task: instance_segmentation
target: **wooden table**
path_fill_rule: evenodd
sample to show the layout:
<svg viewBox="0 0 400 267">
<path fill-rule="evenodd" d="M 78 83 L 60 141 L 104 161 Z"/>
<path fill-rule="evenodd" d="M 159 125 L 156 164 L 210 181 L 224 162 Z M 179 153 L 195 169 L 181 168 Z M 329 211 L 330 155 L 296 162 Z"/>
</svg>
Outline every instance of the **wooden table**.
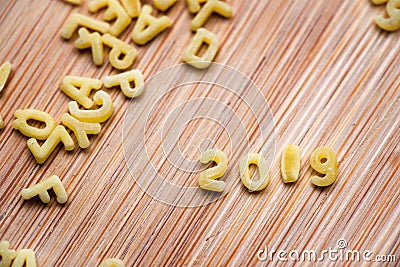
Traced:
<svg viewBox="0 0 400 267">
<path fill-rule="evenodd" d="M 0 133 L 0 240 L 8 240 L 14 249 L 31 248 L 36 252 L 38 266 L 98 266 L 105 258 L 118 257 L 129 266 L 189 265 L 202 266 L 286 264 L 277 259 L 261 261 L 256 257 L 262 249 L 292 251 L 338 249 L 338 239 L 344 239 L 347 243 L 345 250 L 371 250 L 375 256 L 379 254 L 400 256 L 400 169 L 400 98 L 400 32 L 387 33 L 374 26 L 374 17 L 385 12 L 385 6 L 374 6 L 368 1 L 254 1 L 226 1 L 233 6 L 234 15 L 229 21 L 214 14 L 205 26 L 220 38 L 221 44 L 215 61 L 233 67 L 254 81 L 265 96 L 275 123 L 275 153 L 272 149 L 268 157 L 273 157 L 268 188 L 259 193 L 250 193 L 240 182 L 237 165 L 242 154 L 232 152 L 243 144 L 229 142 L 229 133 L 211 120 L 191 120 L 181 132 L 176 128 L 182 153 L 200 169 L 198 147 L 205 138 L 210 138 L 218 148 L 226 151 L 230 160 L 229 171 L 221 180 L 232 181 L 225 195 L 209 204 L 196 207 L 182 207 L 166 204 L 143 191 L 136 181 L 143 173 L 131 173 L 125 159 L 123 138 L 125 113 L 134 105 L 155 106 L 148 118 L 137 115 L 137 119 L 156 129 L 176 106 L 191 99 L 214 98 L 238 112 L 246 106 L 239 97 L 223 89 L 203 91 L 200 86 L 181 92 L 176 90 L 155 101 L 152 97 L 159 88 L 147 88 L 144 94 L 131 102 L 117 89 L 106 90 L 112 97 L 115 109 L 110 120 L 102 124 L 102 133 L 91 138 L 91 147 L 67 152 L 60 145 L 44 165 L 38 165 L 26 145 L 27 138 L 11 128 L 15 109 L 34 108 L 48 112 L 59 122 L 62 114 L 68 111 L 69 98 L 60 91 L 59 86 L 65 74 L 100 79 L 115 72 L 106 58 L 103 66 L 97 67 L 93 64 L 90 51 L 78 51 L 73 45 L 76 35 L 67 42 L 60 37 L 60 29 L 73 12 L 87 13 L 88 0 L 81 6 L 75 7 L 60 0 L 3 0 L 0 4 L 0 64 L 8 60 L 13 63 L 13 73 L 0 98 L 0 111 L 6 126 Z M 191 16 L 182 0 L 165 14 L 175 22 L 172 27 L 145 46 L 136 46 L 129 37 L 135 22 L 119 37 L 138 49 L 138 55 L 133 67 L 142 71 L 146 80 L 169 67 L 181 62 L 181 55 L 193 36 L 190 30 Z M 309 163 L 310 153 L 319 146 L 328 146 L 338 153 L 339 173 L 337 181 L 329 188 L 317 188 L 310 183 L 310 177 L 315 174 Z M 54 199 L 46 205 L 37 200 L 23 201 L 19 192 L 53 174 L 60 176 L 69 195 L 68 203 L 60 206 Z M 283 184 L 280 174 L 280 159 L 282 148 L 290 142 L 301 147 L 301 171 L 299 180 L 293 184 Z M 158 150 L 149 156 L 141 155 L 179 186 L 197 187 L 198 173 L 174 174 L 176 167 L 165 161 L 165 156 Z M 332 261 L 326 260 L 322 263 L 340 266 L 358 264 L 354 261 Z M 257 113 L 266 106 L 253 104 L 250 108 Z M 253 131 L 254 120 L 245 123 L 249 133 Z M 147 145 L 156 149 L 159 144 L 150 138 Z M 102 13 L 89 16 L 100 18 Z"/>
</svg>

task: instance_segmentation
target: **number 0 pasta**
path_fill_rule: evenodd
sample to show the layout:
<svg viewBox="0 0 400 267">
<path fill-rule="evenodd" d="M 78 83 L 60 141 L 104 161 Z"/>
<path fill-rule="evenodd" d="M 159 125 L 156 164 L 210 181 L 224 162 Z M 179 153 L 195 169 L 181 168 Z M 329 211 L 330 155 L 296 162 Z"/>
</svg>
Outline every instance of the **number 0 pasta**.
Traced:
<svg viewBox="0 0 400 267">
<path fill-rule="evenodd" d="M 265 189 L 269 182 L 268 166 L 267 162 L 264 157 L 260 154 L 256 153 L 251 153 L 241 158 L 239 166 L 240 171 L 240 175 L 242 183 L 251 191 L 260 191 Z M 256 181 L 251 179 L 250 174 L 249 165 L 254 164 L 258 166 L 259 174 L 259 179 Z"/>
</svg>

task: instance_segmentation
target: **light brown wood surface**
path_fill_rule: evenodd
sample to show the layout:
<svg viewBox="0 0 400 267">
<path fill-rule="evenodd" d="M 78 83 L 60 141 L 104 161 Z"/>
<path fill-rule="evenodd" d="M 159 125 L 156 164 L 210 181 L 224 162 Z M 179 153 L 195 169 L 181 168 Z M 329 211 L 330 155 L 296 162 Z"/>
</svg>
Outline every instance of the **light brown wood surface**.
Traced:
<svg viewBox="0 0 400 267">
<path fill-rule="evenodd" d="M 0 131 L 0 240 L 8 240 L 14 249 L 29 248 L 35 250 L 38 266 L 98 266 L 104 258 L 115 257 L 122 259 L 128 266 L 168 265 L 213 266 L 293 265 L 297 262 L 259 261 L 256 254 L 267 245 L 269 249 L 298 250 L 336 248 L 338 239 L 346 239 L 349 249 L 370 250 L 375 254 L 393 254 L 400 260 L 400 127 L 400 32 L 387 33 L 376 27 L 372 18 L 385 12 L 385 6 L 374 6 L 368 1 L 319 1 L 315 0 L 249 1 L 230 0 L 235 15 L 228 21 L 214 14 L 205 27 L 220 37 L 221 45 L 215 61 L 234 67 L 252 79 L 266 97 L 275 121 L 276 151 L 270 172 L 271 184 L 261 193 L 249 193 L 240 181 L 236 162 L 243 154 L 232 154 L 228 143 L 229 134 L 219 129 L 210 121 L 193 121 L 181 135 L 180 144 L 189 159 L 199 159 L 198 141 L 207 137 L 213 139 L 219 148 L 227 150 L 231 164 L 229 173 L 220 179 L 233 181 L 230 191 L 220 199 L 207 205 L 189 208 L 171 206 L 151 197 L 138 186 L 128 168 L 124 156 L 123 133 L 125 113 L 132 104 L 118 89 L 109 89 L 115 108 L 112 119 L 102 124 L 102 133 L 91 138 L 92 145 L 86 150 L 76 149 L 69 153 L 59 146 L 44 165 L 37 165 L 26 145 L 27 138 L 11 128 L 15 109 L 34 108 L 48 112 L 59 122 L 70 99 L 58 89 L 65 74 L 99 79 L 114 72 L 107 59 L 101 68 L 94 65 L 89 51 L 78 51 L 73 45 L 76 35 L 69 42 L 60 38 L 60 29 L 73 12 L 87 13 L 88 0 L 81 6 L 75 7 L 60 0 L 1 0 L 0 5 L 0 64 L 8 60 L 13 63 L 13 74 L 0 96 L 0 111 L 6 127 Z M 134 23 L 119 37 L 138 48 L 138 56 L 133 67 L 142 70 L 146 80 L 166 68 L 181 62 L 181 55 L 193 35 L 190 30 L 191 15 L 181 0 L 166 14 L 174 20 L 173 26 L 147 45 L 140 47 L 133 44 L 130 37 Z M 319 146 L 327 146 L 336 151 L 339 163 L 339 176 L 334 185 L 323 189 L 313 186 L 309 180 L 314 173 L 309 164 L 310 153 Z M 23 201 L 19 191 L 53 174 L 59 175 L 69 194 L 68 204 L 60 205 L 54 199 L 47 205 L 37 200 Z M 156 106 L 149 120 L 150 127 L 161 124 L 169 107 L 194 97 L 211 97 L 229 102 L 239 111 L 244 103 L 224 90 L 206 92 L 194 89 L 193 94 L 173 92 Z M 280 176 L 280 152 L 286 143 L 298 144 L 301 149 L 301 178 L 295 184 L 285 185 Z M 197 174 L 170 177 L 174 182 L 196 186 Z M 165 167 L 159 152 L 150 156 L 150 161 L 172 176 L 173 166 Z M 154 105 L 151 87 L 135 102 Z M 321 265 L 358 265 L 358 262 L 334 262 L 326 259 Z M 256 111 L 264 107 L 252 105 L 252 109 Z"/>
</svg>

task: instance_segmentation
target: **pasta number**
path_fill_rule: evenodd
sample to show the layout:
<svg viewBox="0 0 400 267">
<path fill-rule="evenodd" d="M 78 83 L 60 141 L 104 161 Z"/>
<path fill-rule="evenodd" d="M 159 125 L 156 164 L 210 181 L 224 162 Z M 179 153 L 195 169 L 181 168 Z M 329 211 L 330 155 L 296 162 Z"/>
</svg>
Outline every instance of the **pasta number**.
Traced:
<svg viewBox="0 0 400 267">
<path fill-rule="evenodd" d="M 224 181 L 216 181 L 216 179 L 224 175 L 227 169 L 228 159 L 224 152 L 217 149 L 209 149 L 202 153 L 200 159 L 201 163 L 206 164 L 212 161 L 216 162 L 217 166 L 208 169 L 202 172 L 198 181 L 201 188 L 207 190 L 218 192 L 224 191 L 226 185 Z"/>
<path fill-rule="evenodd" d="M 260 191 L 266 188 L 269 182 L 268 164 L 266 160 L 261 154 L 255 153 L 249 153 L 240 159 L 239 167 L 241 183 L 251 192 Z M 228 161 L 227 156 L 221 150 L 215 149 L 210 149 L 201 154 L 200 163 L 206 164 L 212 161 L 216 162 L 217 166 L 208 169 L 200 173 L 199 181 L 199 186 L 203 189 L 217 192 L 221 192 L 225 190 L 226 185 L 224 181 L 216 181 L 216 179 L 224 175 L 227 169 Z M 311 177 L 311 181 L 314 185 L 324 187 L 333 184 L 336 180 L 338 172 L 338 162 L 335 154 L 330 148 L 324 147 L 320 147 L 313 151 L 311 155 L 310 162 L 312 168 L 325 176 L 315 175 Z M 298 146 L 289 144 L 283 150 L 281 161 L 281 174 L 284 183 L 291 183 L 298 180 L 300 169 L 300 150 Z M 249 166 L 254 163 L 258 168 L 259 175 L 259 179 L 253 180 L 251 176 Z"/>
<path fill-rule="evenodd" d="M 261 154 L 251 153 L 241 158 L 239 166 L 241 180 L 245 187 L 252 191 L 260 191 L 266 188 L 269 182 L 269 178 L 267 161 L 265 159 Z M 249 167 L 252 163 L 258 166 L 259 174 L 259 179 L 256 181 L 251 179 Z"/>
<path fill-rule="evenodd" d="M 335 153 L 329 148 L 323 147 L 316 149 L 311 155 L 310 159 L 310 163 L 313 169 L 320 173 L 326 176 L 322 177 L 315 175 L 311 177 L 311 181 L 314 185 L 321 186 L 328 186 L 334 183 L 336 179 L 338 170 L 338 165 Z"/>
</svg>

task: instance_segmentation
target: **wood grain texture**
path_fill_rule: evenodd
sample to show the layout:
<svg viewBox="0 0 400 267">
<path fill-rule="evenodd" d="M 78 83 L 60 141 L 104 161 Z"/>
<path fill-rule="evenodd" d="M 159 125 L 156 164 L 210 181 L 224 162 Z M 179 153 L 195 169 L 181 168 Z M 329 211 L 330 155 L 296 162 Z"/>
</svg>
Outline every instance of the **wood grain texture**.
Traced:
<svg viewBox="0 0 400 267">
<path fill-rule="evenodd" d="M 205 26 L 221 39 L 221 47 L 215 61 L 235 67 L 249 77 L 259 86 L 267 99 L 274 117 L 276 130 L 276 156 L 270 171 L 271 183 L 262 193 L 250 194 L 236 177 L 235 185 L 228 194 L 216 202 L 196 208 L 180 208 L 164 204 L 148 195 L 136 184 L 125 163 L 122 139 L 124 115 L 130 103 L 116 88 L 108 90 L 116 108 L 111 119 L 103 124 L 101 133 L 91 139 L 92 145 L 86 150 L 76 149 L 68 154 L 60 145 L 43 166 L 36 164 L 26 145 L 27 138 L 12 129 L 13 113 L 17 108 L 35 108 L 48 112 L 58 121 L 67 110 L 68 98 L 58 89 L 64 75 L 100 78 L 115 72 L 106 59 L 102 67 L 95 67 L 88 51 L 75 50 L 73 40 L 63 41 L 59 31 L 72 12 L 87 13 L 87 2 L 77 8 L 60 0 L 0 0 L 0 63 L 8 60 L 13 63 L 13 74 L 0 96 L 0 111 L 6 127 L 0 132 L 0 240 L 8 240 L 14 249 L 29 248 L 35 250 L 39 266 L 97 266 L 105 258 L 118 257 L 129 266 L 167 265 L 226 266 L 284 265 L 276 261 L 263 263 L 256 258 L 257 251 L 267 246 L 271 249 L 297 250 L 312 249 L 319 251 L 335 246 L 339 238 L 347 240 L 349 249 L 368 249 L 377 254 L 393 254 L 400 258 L 400 56 L 400 32 L 387 33 L 374 26 L 373 18 L 384 11 L 384 6 L 374 6 L 368 0 L 354 1 L 287 1 L 229 0 L 235 14 L 229 21 L 214 15 Z M 191 40 L 190 15 L 183 0 L 166 13 L 175 21 L 171 28 L 143 47 L 136 46 L 138 55 L 133 67 L 142 70 L 146 79 L 165 68 L 181 62 L 181 54 Z M 328 146 L 338 153 L 339 177 L 335 184 L 322 190 L 308 182 L 313 172 L 309 164 L 310 153 L 319 146 Z M 54 174 L 59 175 L 69 194 L 68 204 L 61 206 L 53 199 L 47 206 L 37 201 L 22 201 L 20 190 Z M 281 180 L 279 166 L 281 149 L 288 143 L 298 144 L 302 150 L 300 179 L 295 184 L 285 185 Z M 199 153 L 188 148 L 196 147 L 199 139 L 212 136 L 217 144 L 226 144 L 226 134 L 204 124 L 190 123 L 182 143 L 191 158 L 199 158 Z M 214 97 L 232 99 L 238 110 L 243 106 L 234 97 L 217 92 Z M 190 94 L 176 94 L 171 97 L 175 104 L 190 98 Z M 360 263 L 324 261 L 325 265 L 345 266 Z M 120 37 L 132 44 L 130 36 L 134 23 Z M 153 116 L 154 123 L 161 122 L 164 116 L 162 112 Z M 147 101 L 152 98 L 149 92 L 136 101 Z M 168 108 L 169 101 L 159 103 L 158 109 Z M 194 96 L 207 96 L 207 92 L 195 92 Z M 149 159 L 159 164 L 158 155 Z"/>
</svg>

